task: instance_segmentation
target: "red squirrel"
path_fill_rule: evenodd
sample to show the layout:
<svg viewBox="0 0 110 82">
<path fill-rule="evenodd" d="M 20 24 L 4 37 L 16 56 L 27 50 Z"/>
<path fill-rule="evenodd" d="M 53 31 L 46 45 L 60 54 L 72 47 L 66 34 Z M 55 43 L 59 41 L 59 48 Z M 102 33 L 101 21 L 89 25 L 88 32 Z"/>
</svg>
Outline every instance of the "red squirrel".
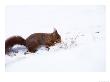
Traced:
<svg viewBox="0 0 110 82">
<path fill-rule="evenodd" d="M 17 45 L 22 45 L 27 46 L 25 47 L 29 50 L 28 51 L 33 53 L 36 52 L 39 47 L 42 46 L 42 45 L 49 49 L 49 47 L 55 45 L 56 43 L 60 43 L 61 41 L 61 37 L 58 33 L 56 29 L 55 28 L 53 33 L 36 33 L 32 34 L 28 37 L 25 39 L 20 36 L 13 36 L 9 38 L 5 41 L 5 53 L 6 55 L 9 51 L 10 53 L 10 50 L 14 45 L 19 44 Z"/>
</svg>

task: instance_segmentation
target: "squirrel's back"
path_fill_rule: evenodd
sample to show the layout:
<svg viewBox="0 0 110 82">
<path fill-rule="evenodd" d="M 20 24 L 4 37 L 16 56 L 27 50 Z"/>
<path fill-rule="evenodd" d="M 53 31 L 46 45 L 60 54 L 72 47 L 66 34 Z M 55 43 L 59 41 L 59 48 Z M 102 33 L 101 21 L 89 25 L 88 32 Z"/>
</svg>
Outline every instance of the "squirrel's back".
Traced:
<svg viewBox="0 0 110 82">
<path fill-rule="evenodd" d="M 34 52 L 42 45 L 49 49 L 50 46 L 52 46 L 57 43 L 61 42 L 61 37 L 58 33 L 57 30 L 53 30 L 55 31 L 52 33 L 35 33 L 30 35 L 26 40 L 26 46 L 30 52 Z"/>
</svg>

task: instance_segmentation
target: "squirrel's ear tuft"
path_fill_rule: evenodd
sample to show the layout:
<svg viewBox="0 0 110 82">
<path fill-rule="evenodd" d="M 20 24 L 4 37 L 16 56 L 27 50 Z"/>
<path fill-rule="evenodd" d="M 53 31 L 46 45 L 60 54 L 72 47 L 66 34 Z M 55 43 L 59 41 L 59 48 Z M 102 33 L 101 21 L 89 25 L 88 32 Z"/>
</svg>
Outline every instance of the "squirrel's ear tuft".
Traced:
<svg viewBox="0 0 110 82">
<path fill-rule="evenodd" d="M 54 32 L 57 32 L 57 30 L 58 29 L 54 28 Z"/>
</svg>

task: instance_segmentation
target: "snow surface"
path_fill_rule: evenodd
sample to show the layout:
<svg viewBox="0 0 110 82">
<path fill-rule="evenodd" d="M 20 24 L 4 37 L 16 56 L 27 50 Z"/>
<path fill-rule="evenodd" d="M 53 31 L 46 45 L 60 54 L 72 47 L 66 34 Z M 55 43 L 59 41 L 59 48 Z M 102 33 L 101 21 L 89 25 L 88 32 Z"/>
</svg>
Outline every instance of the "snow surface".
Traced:
<svg viewBox="0 0 110 82">
<path fill-rule="evenodd" d="M 50 48 L 49 52 L 46 48 L 43 47 L 39 49 L 36 53 L 29 53 L 25 55 L 26 49 L 24 46 L 15 45 L 13 48 L 14 51 L 18 51 L 18 53 L 11 52 L 10 55 L 12 56 L 5 56 L 5 61 L 6 70 L 7 72 L 11 71 L 15 71 L 16 72 L 20 71 L 25 72 L 23 71 L 29 72 L 27 71 L 34 72 L 52 72 L 50 71 L 57 72 L 104 72 L 105 70 L 105 21 L 105 11 L 104 6 L 8 6 L 6 10 L 6 38 L 11 36 L 14 35 L 20 35 L 25 38 L 27 37 L 31 34 L 37 32 L 52 32 L 54 27 L 59 31 L 57 32 L 61 35 L 62 41 L 62 42 L 57 44 L 54 46 L 50 47 Z"/>
</svg>

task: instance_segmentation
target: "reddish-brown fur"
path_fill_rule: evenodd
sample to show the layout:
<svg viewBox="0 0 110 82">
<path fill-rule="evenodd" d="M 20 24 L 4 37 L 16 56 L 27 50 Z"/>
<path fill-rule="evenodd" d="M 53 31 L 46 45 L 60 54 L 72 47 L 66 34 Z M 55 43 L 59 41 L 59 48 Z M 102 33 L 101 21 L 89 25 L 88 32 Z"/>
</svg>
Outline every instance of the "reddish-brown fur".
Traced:
<svg viewBox="0 0 110 82">
<path fill-rule="evenodd" d="M 9 49 L 16 44 L 25 45 L 27 48 L 29 52 L 34 52 L 42 45 L 43 45 L 47 48 L 49 49 L 50 46 L 52 46 L 57 43 L 61 42 L 61 37 L 58 33 L 57 30 L 53 30 L 55 31 L 52 33 L 35 33 L 30 35 L 26 40 L 19 36 L 14 36 L 10 38 L 5 41 L 5 53 L 10 51 L 9 50 Z"/>
<path fill-rule="evenodd" d="M 20 36 L 13 36 L 9 38 L 5 41 L 5 53 L 6 53 L 10 52 L 10 49 L 16 44 L 18 44 L 26 46 L 26 42 L 25 39 L 24 39 Z"/>
<path fill-rule="evenodd" d="M 38 48 L 42 45 L 43 45 L 47 48 L 49 49 L 49 47 L 55 45 L 53 44 L 61 42 L 61 38 L 56 29 L 53 33 L 35 33 L 29 36 L 26 40 L 26 46 L 30 52 L 35 52 L 37 48 Z"/>
</svg>

